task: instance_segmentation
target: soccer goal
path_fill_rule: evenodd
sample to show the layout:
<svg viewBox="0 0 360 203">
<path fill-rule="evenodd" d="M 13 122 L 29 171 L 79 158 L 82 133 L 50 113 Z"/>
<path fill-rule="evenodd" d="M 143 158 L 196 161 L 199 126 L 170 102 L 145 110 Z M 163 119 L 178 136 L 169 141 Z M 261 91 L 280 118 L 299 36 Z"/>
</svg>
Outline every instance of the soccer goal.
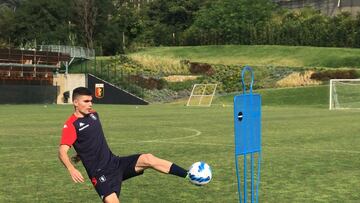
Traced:
<svg viewBox="0 0 360 203">
<path fill-rule="evenodd" d="M 330 110 L 343 109 L 360 109 L 360 79 L 331 79 L 330 82 L 330 97 L 329 108 Z"/>
<path fill-rule="evenodd" d="M 187 106 L 203 106 L 207 107 L 211 106 L 212 101 L 216 90 L 217 84 L 194 84 L 192 91 L 187 103 Z"/>
</svg>

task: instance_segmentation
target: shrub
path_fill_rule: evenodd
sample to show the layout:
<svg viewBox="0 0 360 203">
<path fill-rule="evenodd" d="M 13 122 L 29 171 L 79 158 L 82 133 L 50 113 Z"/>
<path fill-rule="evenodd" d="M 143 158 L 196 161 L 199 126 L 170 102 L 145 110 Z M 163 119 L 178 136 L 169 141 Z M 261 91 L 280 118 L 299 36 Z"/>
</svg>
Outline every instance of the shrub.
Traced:
<svg viewBox="0 0 360 203">
<path fill-rule="evenodd" d="M 128 77 L 128 81 L 132 83 L 134 83 L 139 86 L 143 88 L 150 89 L 159 89 L 159 90 L 164 88 L 166 84 L 166 81 L 163 79 L 157 79 L 152 77 L 148 77 L 140 75 L 129 75 Z"/>
<path fill-rule="evenodd" d="M 327 70 L 313 73 L 310 78 L 313 79 L 317 80 L 326 81 L 332 79 L 354 79 L 359 77 L 359 75 L 356 70 L 352 69 L 350 70 Z"/>
<path fill-rule="evenodd" d="M 185 90 L 177 92 L 169 89 L 165 89 L 157 90 L 159 89 L 156 89 L 152 90 L 145 90 L 144 93 L 144 99 L 152 103 L 155 102 L 170 102 L 175 100 L 178 99 L 186 97 L 189 95 L 189 91 Z"/>
<path fill-rule="evenodd" d="M 188 90 L 192 90 L 191 89 L 193 85 L 194 84 L 199 83 L 200 79 L 195 79 L 197 80 L 188 80 L 181 82 L 168 82 L 167 84 L 167 88 L 174 91 Z"/>
<path fill-rule="evenodd" d="M 189 68 L 190 73 L 195 74 L 204 74 L 210 76 L 214 75 L 215 73 L 215 71 L 210 64 L 206 63 L 195 62 L 191 62 L 188 60 L 184 60 L 180 61 L 180 64 L 186 64 L 190 67 Z"/>
</svg>

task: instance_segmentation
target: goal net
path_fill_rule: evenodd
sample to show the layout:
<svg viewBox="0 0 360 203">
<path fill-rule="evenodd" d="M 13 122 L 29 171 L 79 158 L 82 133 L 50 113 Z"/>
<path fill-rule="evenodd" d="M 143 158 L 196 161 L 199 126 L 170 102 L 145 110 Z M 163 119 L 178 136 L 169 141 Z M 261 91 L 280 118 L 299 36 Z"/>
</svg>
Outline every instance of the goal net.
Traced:
<svg viewBox="0 0 360 203">
<path fill-rule="evenodd" d="M 330 80 L 330 97 L 329 108 L 330 110 L 341 109 L 360 109 L 360 79 L 334 79 Z"/>
<path fill-rule="evenodd" d="M 203 106 L 210 107 L 216 90 L 217 84 L 194 84 L 192 91 L 187 103 L 187 106 Z"/>
</svg>

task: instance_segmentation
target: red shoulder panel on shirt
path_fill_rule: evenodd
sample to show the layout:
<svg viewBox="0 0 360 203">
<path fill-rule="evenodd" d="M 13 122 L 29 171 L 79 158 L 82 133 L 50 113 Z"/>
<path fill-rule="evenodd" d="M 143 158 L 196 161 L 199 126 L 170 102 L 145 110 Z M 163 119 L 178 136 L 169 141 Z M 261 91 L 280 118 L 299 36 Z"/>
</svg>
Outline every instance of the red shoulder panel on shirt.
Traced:
<svg viewBox="0 0 360 203">
<path fill-rule="evenodd" d="M 73 115 L 69 117 L 67 121 L 66 121 L 62 130 L 62 134 L 60 144 L 63 145 L 63 144 L 65 145 L 72 146 L 76 139 L 77 139 L 76 130 L 73 124 L 77 119 L 77 118 L 73 113 Z"/>
</svg>

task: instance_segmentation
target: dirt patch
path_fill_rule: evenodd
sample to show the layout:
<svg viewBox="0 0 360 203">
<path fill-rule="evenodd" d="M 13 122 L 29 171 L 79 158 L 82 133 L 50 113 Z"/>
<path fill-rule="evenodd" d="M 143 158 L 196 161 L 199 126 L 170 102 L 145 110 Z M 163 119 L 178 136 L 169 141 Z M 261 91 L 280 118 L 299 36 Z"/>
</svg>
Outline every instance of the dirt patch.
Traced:
<svg viewBox="0 0 360 203">
<path fill-rule="evenodd" d="M 292 73 L 284 78 L 276 82 L 276 86 L 281 87 L 295 87 L 299 86 L 316 85 L 321 84 L 322 82 L 318 80 L 311 79 L 311 75 L 315 72 L 313 71 L 307 71 L 302 73 L 296 72 Z"/>
<path fill-rule="evenodd" d="M 169 76 L 162 78 L 164 79 L 168 82 L 181 82 L 189 80 L 194 80 L 198 78 L 200 76 L 188 75 L 171 75 L 173 76 Z"/>
</svg>

